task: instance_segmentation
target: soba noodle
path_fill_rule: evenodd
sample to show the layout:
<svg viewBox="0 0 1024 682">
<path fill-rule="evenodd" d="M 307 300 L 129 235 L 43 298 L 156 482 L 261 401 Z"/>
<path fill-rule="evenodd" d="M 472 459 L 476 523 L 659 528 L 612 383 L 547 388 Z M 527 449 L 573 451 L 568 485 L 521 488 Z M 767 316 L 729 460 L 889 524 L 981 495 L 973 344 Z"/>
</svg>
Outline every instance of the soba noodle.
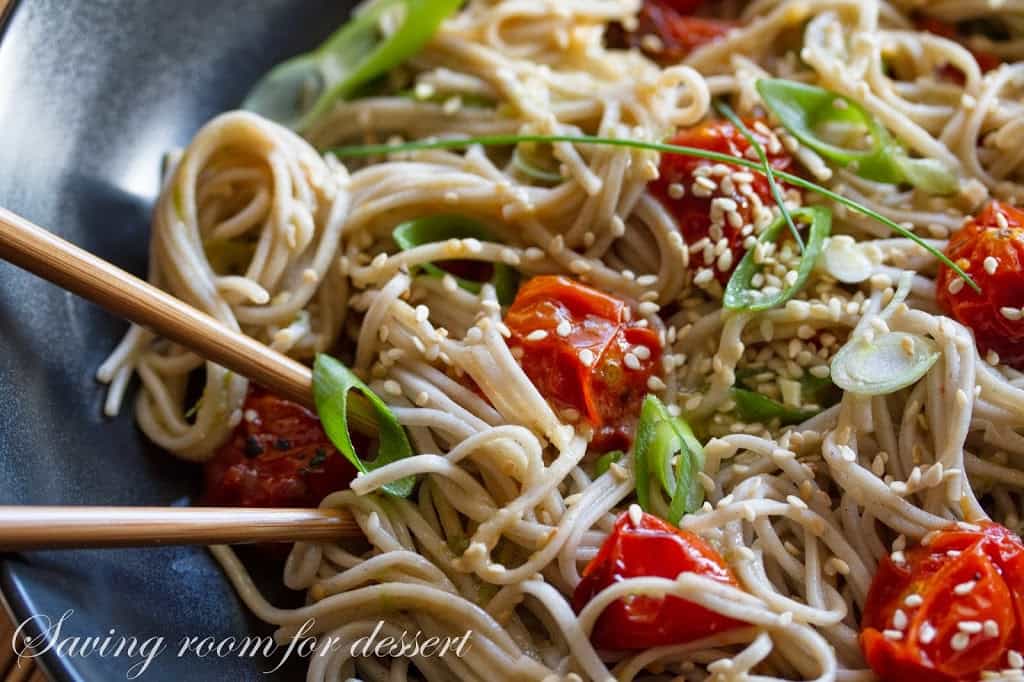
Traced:
<svg viewBox="0 0 1024 682">
<path fill-rule="evenodd" d="M 968 50 L 951 40 L 917 31 L 908 16 L 921 2 L 865 0 L 757 0 L 741 11 L 741 27 L 692 54 L 684 64 L 661 68 L 637 52 L 604 47 L 606 25 L 634 22 L 639 0 L 471 0 L 402 71 L 418 97 L 376 95 L 340 103 L 304 136 L 247 112 L 228 112 L 206 124 L 173 163 L 154 213 L 149 280 L 222 321 L 302 361 L 337 347 L 351 349 L 351 366 L 388 403 L 409 434 L 417 455 L 361 475 L 321 504 L 350 510 L 367 537 L 367 548 L 296 544 L 283 580 L 309 596 L 302 609 L 278 609 L 260 594 L 230 547 L 213 548 L 246 605 L 285 641 L 310 617 L 316 633 L 353 641 L 378 627 L 454 637 L 471 628 L 471 645 L 462 657 L 395 659 L 353 658 L 346 647 L 312 658 L 307 680 L 804 679 L 873 680 L 858 646 L 859 618 L 878 560 L 950 523 L 992 518 L 1018 531 L 1024 478 L 1024 375 L 979 354 L 969 329 L 937 313 L 934 257 L 878 224 L 834 206 L 833 249 L 848 234 L 866 264 L 856 286 L 843 286 L 821 265 L 799 296 L 782 307 L 760 313 L 723 311 L 721 285 L 702 271 L 722 253 L 718 244 L 686 244 L 670 213 L 645 190 L 658 173 L 657 152 L 561 142 L 553 146 L 564 180 L 551 188 L 525 184 L 492 149 L 405 152 L 348 167 L 323 149 L 348 143 L 499 133 L 586 134 L 656 141 L 709 115 L 712 96 L 730 97 L 743 116 L 762 103 L 754 82 L 767 74 L 820 85 L 857 101 L 913 153 L 947 163 L 961 178 L 957 195 L 940 198 L 876 183 L 836 169 L 781 130 L 779 136 L 815 180 L 913 229 L 939 247 L 984 198 L 1024 199 L 1024 63 L 983 74 Z M 587 429 L 546 403 L 510 351 L 494 287 L 472 294 L 446 279 L 411 274 L 416 266 L 454 256 L 511 265 L 526 276 L 560 272 L 639 303 L 638 312 L 665 340 L 664 379 L 650 385 L 673 413 L 706 420 L 710 433 L 701 480 L 708 502 L 680 523 L 718 547 L 743 589 L 692 576 L 626 579 L 604 590 L 577 616 L 567 599 L 635 488 L 628 457 L 597 477 L 587 452 Z M 98 372 L 110 388 L 106 411 L 117 413 L 132 375 L 142 380 L 134 412 L 151 440 L 184 459 L 204 462 L 223 444 L 242 417 L 248 381 L 136 326 Z M 933 338 L 942 355 L 925 377 L 909 389 L 875 397 L 846 393 L 839 403 L 795 427 L 737 421 L 729 401 L 737 370 L 756 365 L 785 376 L 828 376 L 829 361 L 849 338 L 888 331 L 909 332 Z M 750 625 L 695 642 L 634 652 L 597 652 L 588 636 L 603 608 L 621 596 L 673 594 Z M 389 234 L 400 221 L 440 213 L 459 213 L 482 221 L 501 243 L 432 243 L 396 253 Z M 949 0 L 926 10 L 949 21 L 992 14 L 994 2 Z M 237 274 L 229 274 L 219 243 L 243 237 L 256 243 Z M 382 495 L 382 484 L 419 475 L 418 493 L 409 500 Z M 188 376 L 202 369 L 206 388 L 194 415 L 186 415 Z M 1024 39 L 985 45 L 1011 60 L 1024 56 Z M 943 63 L 963 72 L 962 84 L 929 77 Z M 1005 0 L 998 11 L 1024 16 L 1024 2 Z M 452 378 L 463 374 L 480 386 L 478 394 Z"/>
</svg>

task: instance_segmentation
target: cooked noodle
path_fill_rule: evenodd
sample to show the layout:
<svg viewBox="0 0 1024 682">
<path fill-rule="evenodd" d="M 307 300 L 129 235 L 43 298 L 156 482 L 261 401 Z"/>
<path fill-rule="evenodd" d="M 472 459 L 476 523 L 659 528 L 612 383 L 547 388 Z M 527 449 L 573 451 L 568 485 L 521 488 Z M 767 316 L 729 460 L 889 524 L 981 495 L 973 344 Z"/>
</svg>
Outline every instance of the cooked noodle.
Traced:
<svg viewBox="0 0 1024 682">
<path fill-rule="evenodd" d="M 631 22 L 638 0 L 471 0 L 408 66 L 406 76 L 430 98 L 375 96 L 342 103 L 307 131 L 306 139 L 250 113 L 229 112 L 208 123 L 174 163 L 154 212 L 150 280 L 222 321 L 300 360 L 339 347 L 351 350 L 351 365 L 394 410 L 419 454 L 365 474 L 321 504 L 352 511 L 370 549 L 297 544 L 288 561 L 284 582 L 309 594 L 302 609 L 276 609 L 261 596 L 231 548 L 213 548 L 246 605 L 287 639 L 311 616 L 317 633 L 354 641 L 386 620 L 388 630 L 457 636 L 470 627 L 473 642 L 465 656 L 401 660 L 350 658 L 346 647 L 313 660 L 307 679 L 704 679 L 872 680 L 858 645 L 858 621 L 878 559 L 956 520 L 993 519 L 1018 530 L 1024 478 L 1024 375 L 979 355 L 969 329 L 937 313 L 934 257 L 883 227 L 836 207 L 834 234 L 852 235 L 871 263 L 856 287 L 843 286 L 820 267 L 795 301 L 763 313 L 723 311 L 720 284 L 697 274 L 715 244 L 685 244 L 672 216 L 645 189 L 659 171 L 656 152 L 594 145 L 554 144 L 564 181 L 552 187 L 526 185 L 492 149 L 407 152 L 348 166 L 318 150 L 345 143 L 500 133 L 585 134 L 656 141 L 709 115 L 711 96 L 730 96 L 742 116 L 761 104 L 753 82 L 765 73 L 820 85 L 856 100 L 915 154 L 947 163 L 961 179 L 957 195 L 938 199 L 832 170 L 812 151 L 779 132 L 814 179 L 910 227 L 939 247 L 983 198 L 1024 199 L 1024 63 L 983 74 L 964 46 L 914 29 L 908 13 L 920 3 L 867 0 L 759 0 L 742 11 L 742 28 L 692 54 L 685 64 L 662 69 L 637 52 L 604 48 L 602 37 L 608 22 Z M 444 279 L 409 274 L 416 265 L 454 257 L 512 265 L 525 275 L 563 272 L 639 304 L 639 312 L 665 339 L 664 381 L 657 392 L 674 413 L 707 420 L 711 435 L 702 480 L 709 503 L 680 523 L 717 546 L 744 588 L 740 590 L 695 576 L 627 579 L 604 591 L 577 616 L 566 600 L 635 488 L 628 458 L 595 478 L 584 425 L 575 425 L 543 400 L 510 351 L 494 287 L 475 295 Z M 98 374 L 111 385 L 106 410 L 117 413 L 133 374 L 143 382 L 134 408 L 141 427 L 153 441 L 186 460 L 211 458 L 241 419 L 248 381 L 138 327 L 132 329 Z M 830 359 L 850 337 L 893 330 L 934 338 L 942 357 L 914 387 L 886 396 L 844 395 L 839 403 L 796 427 L 737 422 L 728 400 L 738 370 L 755 365 L 788 376 L 827 372 Z M 750 625 L 689 644 L 616 654 L 595 651 L 588 634 L 605 605 L 627 594 L 676 595 Z M 482 220 L 502 243 L 431 243 L 395 254 L 390 231 L 404 219 L 455 212 Z M 988 14 L 989 2 L 952 0 L 928 6 L 928 12 L 952 20 Z M 398 499 L 375 492 L 383 485 L 415 473 L 421 481 L 414 499 Z M 204 396 L 194 415 L 186 415 L 188 376 L 203 369 Z M 231 275 L 223 245 L 241 237 L 253 245 Z M 946 62 L 964 73 L 962 84 L 925 77 Z M 1007 59 L 1024 55 L 1021 40 L 998 44 Z M 1024 15 L 1024 3 L 1006 0 L 1001 11 Z M 459 100 L 470 95 L 496 102 L 497 109 Z M 464 375 L 480 386 L 478 394 L 452 378 Z M 799 54 L 784 48 L 803 35 Z"/>
</svg>

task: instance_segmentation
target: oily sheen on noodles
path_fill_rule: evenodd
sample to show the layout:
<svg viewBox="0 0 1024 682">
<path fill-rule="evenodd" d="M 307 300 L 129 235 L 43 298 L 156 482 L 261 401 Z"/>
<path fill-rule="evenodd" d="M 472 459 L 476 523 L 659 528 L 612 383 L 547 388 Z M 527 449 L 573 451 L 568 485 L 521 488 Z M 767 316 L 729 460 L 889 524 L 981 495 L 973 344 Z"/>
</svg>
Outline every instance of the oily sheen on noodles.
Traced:
<svg viewBox="0 0 1024 682">
<path fill-rule="evenodd" d="M 321 504 L 350 510 L 366 536 L 366 547 L 298 544 L 289 557 L 283 580 L 308 595 L 305 607 L 283 610 L 266 601 L 230 547 L 213 548 L 246 605 L 286 641 L 312 617 L 316 634 L 354 642 L 385 622 L 385 635 L 405 631 L 452 637 L 474 632 L 464 657 L 356 658 L 346 646 L 312 658 L 307 680 L 554 680 L 558 679 L 873 680 L 859 648 L 860 619 L 877 562 L 953 522 L 991 518 L 1017 530 L 1024 487 L 1024 375 L 979 352 L 969 329 L 938 313 L 935 258 L 912 241 L 832 203 L 834 232 L 802 292 L 782 306 L 760 311 L 727 311 L 718 274 L 732 263 L 721 240 L 686 241 L 674 215 L 650 192 L 662 159 L 651 150 L 562 142 L 551 145 L 559 182 L 530 184 L 503 152 L 472 144 L 464 151 L 407 151 L 344 164 L 326 149 L 347 143 L 496 134 L 584 134 L 656 142 L 709 116 L 712 96 L 729 98 L 744 118 L 764 111 L 756 80 L 769 75 L 817 85 L 854 99 L 912 153 L 947 164 L 960 181 L 948 197 L 895 188 L 835 167 L 786 132 L 760 123 L 766 139 L 792 154 L 815 180 L 911 229 L 939 249 L 985 197 L 1020 198 L 1024 159 L 1019 143 L 1024 65 L 983 73 L 969 51 L 952 40 L 915 30 L 909 3 L 868 0 L 760 0 L 739 11 L 721 10 L 741 24 L 676 65 L 660 67 L 637 51 L 605 47 L 608 25 L 635 26 L 636 0 L 470 0 L 400 72 L 414 95 L 376 94 L 339 103 L 304 132 L 305 138 L 251 113 L 231 112 L 210 121 L 173 163 L 154 213 L 150 280 L 222 321 L 300 360 L 341 346 L 355 371 L 386 401 L 408 433 L 416 455 L 363 474 Z M 418 267 L 449 259 L 513 266 L 524 277 L 562 273 L 635 303 L 636 316 L 664 343 L 663 378 L 647 384 L 672 413 L 705 423 L 704 506 L 678 524 L 718 547 L 743 589 L 691 574 L 621 579 L 575 613 L 568 599 L 637 486 L 629 456 L 598 474 L 588 453 L 591 427 L 548 403 L 519 364 L 494 286 L 474 293 Z M 146 435 L 178 456 L 199 462 L 212 456 L 242 418 L 246 380 L 134 327 L 98 373 L 110 385 L 107 412 L 118 411 L 131 375 L 142 380 L 135 413 Z M 827 377 L 841 347 L 892 333 L 918 334 L 934 341 L 940 358 L 913 386 L 883 395 L 844 394 L 832 405 L 790 426 L 737 418 L 733 388 L 741 374 L 778 398 L 801 376 Z M 685 644 L 621 652 L 597 651 L 589 638 L 596 622 L 609 605 L 627 595 L 676 596 L 747 625 Z M 391 231 L 406 219 L 456 213 L 481 221 L 495 240 L 455 239 L 396 250 Z M 982 13 L 984 3 L 944 2 L 935 10 L 954 21 Z M 415 474 L 421 482 L 410 500 L 384 495 L 381 486 Z M 708 169 L 704 183 L 750 183 L 743 173 L 722 164 Z M 204 372 L 203 399 L 190 415 L 186 382 L 195 369 Z M 963 82 L 918 79 L 941 63 L 960 70 Z M 779 215 L 778 207 L 762 205 L 751 238 Z"/>
</svg>

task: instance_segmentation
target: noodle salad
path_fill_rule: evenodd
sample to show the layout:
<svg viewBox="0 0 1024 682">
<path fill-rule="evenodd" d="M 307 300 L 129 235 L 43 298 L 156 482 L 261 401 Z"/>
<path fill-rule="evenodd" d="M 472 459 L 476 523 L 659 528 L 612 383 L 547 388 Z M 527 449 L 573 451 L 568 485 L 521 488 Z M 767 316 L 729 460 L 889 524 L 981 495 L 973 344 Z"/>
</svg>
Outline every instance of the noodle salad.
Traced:
<svg viewBox="0 0 1024 682">
<path fill-rule="evenodd" d="M 1024 475 L 1024 62 L 1024 6 L 1019 0 L 754 0 L 370 0 L 321 47 L 278 65 L 257 84 L 241 109 L 211 119 L 184 150 L 170 153 L 152 227 L 149 280 L 221 321 L 313 367 L 317 414 L 135 326 L 98 372 L 109 387 L 106 412 L 118 413 L 133 375 L 141 380 L 134 413 L 146 436 L 181 459 L 204 463 L 208 504 L 347 508 L 366 537 L 345 545 L 296 543 L 283 569 L 284 584 L 307 595 L 303 607 L 278 609 L 261 594 L 231 547 L 212 548 L 244 603 L 285 642 L 314 618 L 312 634 L 347 640 L 413 631 L 445 638 L 474 633 L 460 657 L 361 658 L 343 647 L 311 657 L 307 680 L 963 680 L 1024 678 L 1024 546 L 1019 538 Z"/>
</svg>

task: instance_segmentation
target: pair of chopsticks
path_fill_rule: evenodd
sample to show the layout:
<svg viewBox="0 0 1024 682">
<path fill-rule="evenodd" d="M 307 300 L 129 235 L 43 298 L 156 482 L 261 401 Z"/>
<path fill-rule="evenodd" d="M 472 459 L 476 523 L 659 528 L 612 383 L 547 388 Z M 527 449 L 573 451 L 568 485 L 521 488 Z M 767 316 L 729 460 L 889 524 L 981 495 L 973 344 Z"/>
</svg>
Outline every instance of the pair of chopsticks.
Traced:
<svg viewBox="0 0 1024 682">
<path fill-rule="evenodd" d="M 314 408 L 311 369 L 249 337 L 229 329 L 211 317 L 163 291 L 51 233 L 16 214 L 0 206 L 0 257 L 100 306 L 117 315 L 145 327 L 269 389 L 284 398 Z M 0 550 L 12 551 L 49 548 L 138 546 L 169 544 L 229 544 L 277 541 L 326 541 L 362 535 L 350 514 L 342 510 L 253 508 L 21 506 L 0 506 Z"/>
</svg>

